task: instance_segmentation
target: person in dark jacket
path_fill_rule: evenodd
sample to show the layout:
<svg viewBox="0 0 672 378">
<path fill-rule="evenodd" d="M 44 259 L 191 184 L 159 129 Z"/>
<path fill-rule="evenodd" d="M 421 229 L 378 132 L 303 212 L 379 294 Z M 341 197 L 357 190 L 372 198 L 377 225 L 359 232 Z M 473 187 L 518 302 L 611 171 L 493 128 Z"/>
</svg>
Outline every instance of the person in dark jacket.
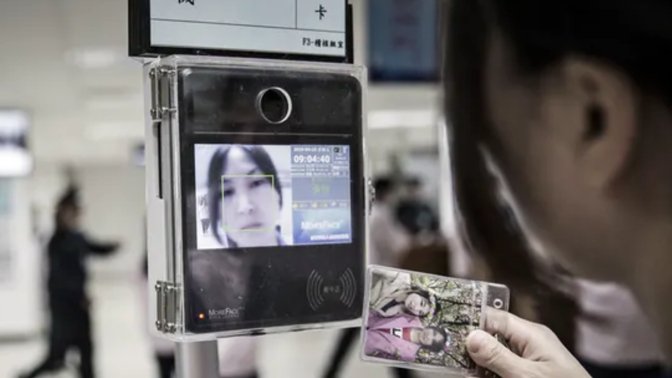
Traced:
<svg viewBox="0 0 672 378">
<path fill-rule="evenodd" d="M 56 371 L 64 367 L 66 353 L 72 349 L 76 349 L 80 355 L 79 375 L 83 378 L 94 377 L 92 336 L 91 338 L 90 301 L 86 293 L 87 274 L 85 260 L 90 255 L 111 255 L 118 247 L 118 243 L 103 243 L 93 242 L 79 230 L 79 222 L 81 214 L 77 189 L 71 186 L 56 205 L 56 229 L 48 245 L 48 276 L 47 287 L 51 318 L 48 353 L 45 359 L 31 371 L 21 376 L 27 378 L 36 377 L 44 373 Z"/>
<path fill-rule="evenodd" d="M 439 232 L 439 219 L 436 213 L 426 202 L 422 197 L 421 192 L 423 183 L 418 177 L 411 177 L 406 179 L 404 183 L 406 195 L 398 202 L 396 210 L 396 215 L 399 222 L 409 233 L 415 237 L 425 234 L 433 235 Z"/>
</svg>

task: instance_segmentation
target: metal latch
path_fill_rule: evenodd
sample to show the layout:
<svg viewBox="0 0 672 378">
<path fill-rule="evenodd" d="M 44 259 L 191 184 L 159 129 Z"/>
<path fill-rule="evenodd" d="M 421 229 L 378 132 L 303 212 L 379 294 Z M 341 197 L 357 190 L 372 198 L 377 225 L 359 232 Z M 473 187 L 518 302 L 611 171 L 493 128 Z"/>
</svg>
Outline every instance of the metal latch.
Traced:
<svg viewBox="0 0 672 378">
<path fill-rule="evenodd" d="M 157 319 L 155 323 L 158 331 L 165 333 L 175 333 L 177 329 L 176 319 L 177 317 L 178 307 L 179 287 L 172 283 L 161 281 L 157 281 L 155 288 L 157 296 Z"/>
<path fill-rule="evenodd" d="M 149 74 L 151 86 L 151 104 L 150 113 L 151 119 L 155 122 L 160 122 L 166 116 L 177 110 L 172 103 L 171 85 L 177 71 L 161 67 L 149 69 Z"/>
</svg>

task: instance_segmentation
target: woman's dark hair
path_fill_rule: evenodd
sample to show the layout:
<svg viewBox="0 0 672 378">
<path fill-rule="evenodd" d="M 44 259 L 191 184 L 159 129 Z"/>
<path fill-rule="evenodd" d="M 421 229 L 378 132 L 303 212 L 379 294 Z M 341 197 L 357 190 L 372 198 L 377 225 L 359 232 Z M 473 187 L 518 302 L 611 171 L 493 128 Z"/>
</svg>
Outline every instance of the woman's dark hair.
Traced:
<svg viewBox="0 0 672 378">
<path fill-rule="evenodd" d="M 521 72 L 533 74 L 547 69 L 569 55 L 583 56 L 614 66 L 632 79 L 642 91 L 665 98 L 669 104 L 672 99 L 672 57 L 667 50 L 672 44 L 672 2 L 668 0 L 615 1 L 609 0 L 557 0 L 538 2 L 527 0 L 498 1 L 486 0 L 481 3 L 491 9 L 484 9 L 481 13 L 490 11 L 489 30 L 496 25 L 511 45 Z"/>
<path fill-rule="evenodd" d="M 551 312 L 549 298 L 576 307 L 575 303 L 552 285 L 555 272 L 537 262 L 510 210 L 500 201 L 495 180 L 489 172 L 480 147 L 486 145 L 494 151 L 498 148 L 491 135 L 485 100 L 485 67 L 490 36 L 499 30 L 511 47 L 520 73 L 531 75 L 543 72 L 569 55 L 581 56 L 612 65 L 627 75 L 645 92 L 663 97 L 668 103 L 672 102 L 672 55 L 665 49 L 672 45 L 672 0 L 615 1 L 611 0 L 451 0 L 447 16 L 447 46 L 444 76 L 446 84 L 446 109 L 450 119 L 451 158 L 459 222 L 469 248 L 480 255 L 491 270 L 493 280 L 506 283 L 515 291 L 527 293 L 540 300 L 539 314 L 543 321 L 557 332 Z M 570 347 L 572 335 L 560 338 Z"/>
<path fill-rule="evenodd" d="M 439 352 L 443 350 L 444 350 L 445 344 L 447 340 L 447 334 L 445 330 L 441 328 L 435 327 L 431 327 L 431 326 L 426 328 L 426 329 L 430 329 L 437 333 L 441 334 L 442 338 L 442 341 L 437 341 L 434 339 L 432 340 L 432 344 L 425 346 L 425 348 L 433 352 Z"/>
<path fill-rule="evenodd" d="M 269 176 L 265 179 L 272 184 L 279 197 L 279 206 L 283 206 L 282 188 L 279 179 L 277 170 L 269 154 L 263 147 L 257 146 L 235 145 L 237 146 L 220 148 L 216 150 L 211 159 L 208 174 L 208 195 L 209 213 L 211 221 L 211 227 L 217 240 L 221 243 L 222 239 L 219 233 L 219 225 L 221 221 L 221 208 L 222 192 L 221 179 L 223 174 L 227 168 L 229 154 L 232 148 L 239 148 L 247 155 L 258 168 L 262 175 Z"/>
</svg>

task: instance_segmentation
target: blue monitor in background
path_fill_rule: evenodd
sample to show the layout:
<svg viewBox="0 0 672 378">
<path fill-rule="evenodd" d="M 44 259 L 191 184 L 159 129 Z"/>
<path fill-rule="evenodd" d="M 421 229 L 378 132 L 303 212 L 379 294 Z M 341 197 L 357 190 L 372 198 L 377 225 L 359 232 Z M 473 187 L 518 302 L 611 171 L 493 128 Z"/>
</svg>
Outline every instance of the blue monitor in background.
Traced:
<svg viewBox="0 0 672 378">
<path fill-rule="evenodd" d="M 368 19 L 368 45 L 370 80 L 374 82 L 437 82 L 439 78 L 439 46 L 438 42 L 439 28 L 439 6 L 437 0 L 369 0 L 367 15 Z"/>
</svg>

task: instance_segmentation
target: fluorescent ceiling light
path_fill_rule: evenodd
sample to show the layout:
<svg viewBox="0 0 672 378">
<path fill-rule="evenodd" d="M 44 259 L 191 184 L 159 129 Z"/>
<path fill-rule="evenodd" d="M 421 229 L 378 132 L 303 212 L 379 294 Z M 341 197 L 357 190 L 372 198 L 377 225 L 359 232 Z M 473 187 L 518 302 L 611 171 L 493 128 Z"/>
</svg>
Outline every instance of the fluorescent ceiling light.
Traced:
<svg viewBox="0 0 672 378">
<path fill-rule="evenodd" d="M 437 122 L 437 115 L 435 111 L 430 109 L 426 109 L 424 110 L 391 110 L 371 111 L 368 115 L 368 127 L 371 129 L 409 128 L 426 128 L 431 127 Z"/>
</svg>

